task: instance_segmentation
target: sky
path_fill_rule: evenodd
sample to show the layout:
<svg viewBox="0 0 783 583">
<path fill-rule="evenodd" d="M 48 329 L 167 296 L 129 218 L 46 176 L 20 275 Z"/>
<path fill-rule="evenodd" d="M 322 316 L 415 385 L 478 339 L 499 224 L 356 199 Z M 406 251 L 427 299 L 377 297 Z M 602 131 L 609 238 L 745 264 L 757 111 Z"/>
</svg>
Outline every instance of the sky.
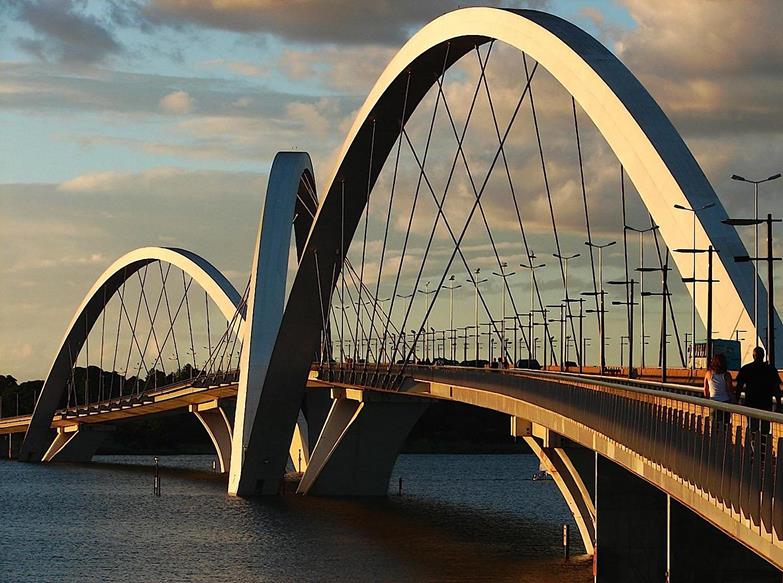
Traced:
<svg viewBox="0 0 783 583">
<path fill-rule="evenodd" d="M 0 307 L 0 371 L 21 379 L 44 378 L 71 315 L 92 283 L 113 260 L 137 246 L 158 245 L 185 247 L 208 258 L 240 289 L 246 282 L 269 165 L 277 150 L 300 149 L 312 154 L 319 190 L 324 188 L 342 141 L 370 88 L 399 47 L 427 21 L 459 5 L 450 1 L 258 1 L 140 0 L 136 1 L 10 0 L 0 6 Z M 778 1 L 640 0 L 539 0 L 502 4 L 546 10 L 578 24 L 603 42 L 636 74 L 680 131 L 731 215 L 746 215 L 753 207 L 748 186 L 728 180 L 732 172 L 759 178 L 783 170 L 783 14 Z M 782 214 L 781 185 L 773 184 L 763 190 L 761 211 Z M 615 174 L 613 168 L 594 180 L 594 204 L 600 209 Z M 578 238 L 579 225 L 564 215 L 564 237 Z M 556 145 L 550 157 L 556 184 L 558 163 L 567 164 Z M 487 210 L 503 231 L 502 206 Z M 537 198 L 531 211 L 533 228 L 543 208 Z M 558 196 L 570 197 L 569 181 L 563 180 Z M 455 112 L 465 103 L 464 93 L 454 96 Z M 573 272 L 575 280 L 586 277 L 584 263 Z M 469 295 L 458 300 L 467 310 L 471 304 Z M 505 79 L 496 80 L 499 96 Z M 550 114 L 542 98 L 542 116 Z"/>
</svg>

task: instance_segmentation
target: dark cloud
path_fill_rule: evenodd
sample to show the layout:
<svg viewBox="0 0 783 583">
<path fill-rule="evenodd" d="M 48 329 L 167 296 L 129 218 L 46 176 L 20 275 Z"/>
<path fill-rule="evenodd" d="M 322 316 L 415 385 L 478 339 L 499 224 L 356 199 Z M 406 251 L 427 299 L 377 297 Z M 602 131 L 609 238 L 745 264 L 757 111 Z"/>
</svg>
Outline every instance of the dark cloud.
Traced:
<svg viewBox="0 0 783 583">
<path fill-rule="evenodd" d="M 97 17 L 86 13 L 84 4 L 68 0 L 54 1 L 37 0 L 16 2 L 11 5 L 17 20 L 29 26 L 35 34 L 35 38 L 21 37 L 16 41 L 19 48 L 41 59 L 70 64 L 90 64 L 102 61 L 108 56 L 122 52 L 122 48 L 110 29 L 110 23 L 100 21 Z"/>
<path fill-rule="evenodd" d="M 423 24 L 445 12 L 458 8 L 461 3 L 457 0 L 436 1 L 416 0 L 370 0 L 359 3 L 349 0 L 309 1 L 272 1 L 255 4 L 240 0 L 229 0 L 219 3 L 196 0 L 151 0 L 144 10 L 150 21 L 175 26 L 188 24 L 240 32 L 259 32 L 273 34 L 300 41 L 381 44 L 398 44 Z M 517 1 L 509 2 L 489 1 L 489 5 L 503 5 L 507 7 L 529 7 L 540 8 L 548 5 L 548 0 Z"/>
</svg>

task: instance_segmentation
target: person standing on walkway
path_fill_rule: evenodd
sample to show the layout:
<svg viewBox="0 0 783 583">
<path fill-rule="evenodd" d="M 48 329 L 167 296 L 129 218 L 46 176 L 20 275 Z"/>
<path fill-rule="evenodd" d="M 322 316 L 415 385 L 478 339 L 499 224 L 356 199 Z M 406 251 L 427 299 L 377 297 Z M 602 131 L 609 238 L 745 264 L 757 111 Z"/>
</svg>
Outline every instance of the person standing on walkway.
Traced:
<svg viewBox="0 0 783 583">
<path fill-rule="evenodd" d="M 744 405 L 767 411 L 773 411 L 773 399 L 780 409 L 781 395 L 780 387 L 782 381 L 777 369 L 764 360 L 765 352 L 763 348 L 757 346 L 753 351 L 753 361 L 741 368 L 737 377 L 737 396 L 744 390 L 745 394 Z"/>
<path fill-rule="evenodd" d="M 704 396 L 709 399 L 725 403 L 730 403 L 735 401 L 734 397 L 733 384 L 731 376 L 727 369 L 726 357 L 722 354 L 716 354 L 711 359 L 710 366 L 705 375 L 704 380 Z"/>
</svg>

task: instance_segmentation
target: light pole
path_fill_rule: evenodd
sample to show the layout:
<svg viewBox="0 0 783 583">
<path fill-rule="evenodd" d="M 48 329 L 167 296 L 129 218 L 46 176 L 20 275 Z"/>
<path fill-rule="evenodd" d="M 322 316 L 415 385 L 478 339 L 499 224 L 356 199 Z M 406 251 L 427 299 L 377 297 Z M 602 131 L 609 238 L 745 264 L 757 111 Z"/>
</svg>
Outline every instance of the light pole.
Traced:
<svg viewBox="0 0 783 583">
<path fill-rule="evenodd" d="M 713 316 L 712 311 L 713 283 L 719 282 L 713 279 L 712 275 L 713 271 L 713 254 L 718 252 L 710 244 L 707 249 L 675 249 L 673 252 L 694 254 L 708 253 L 708 269 L 707 278 L 697 278 L 694 272 L 694 277 L 681 279 L 685 283 L 692 283 L 694 287 L 698 283 L 707 283 L 707 312 L 706 335 L 706 348 L 705 352 L 707 369 L 709 368 L 712 355 Z M 691 338 L 691 352 L 695 354 L 695 338 Z M 692 363 L 692 371 L 695 366 L 695 357 Z"/>
<path fill-rule="evenodd" d="M 486 278 L 480 279 L 480 268 L 477 268 L 474 273 L 474 277 L 466 281 L 473 284 L 475 289 L 474 304 L 474 315 L 475 337 L 475 364 L 477 367 L 480 355 L 479 337 L 480 333 L 479 322 L 479 284 L 489 281 Z"/>
<path fill-rule="evenodd" d="M 517 272 L 506 273 L 505 269 L 508 267 L 508 263 L 504 261 L 499 264 L 500 269 L 500 273 L 492 272 L 492 275 L 501 278 L 501 312 L 500 347 L 501 358 L 507 358 L 505 336 L 505 310 L 506 298 L 507 278 L 512 277 Z"/>
<path fill-rule="evenodd" d="M 584 243 L 589 247 L 598 249 L 599 257 L 599 289 L 598 293 L 600 297 L 600 306 L 598 316 L 600 343 L 600 374 L 604 375 L 606 366 L 605 349 L 605 292 L 603 286 L 603 250 L 616 244 L 616 241 L 611 241 L 601 245 L 588 241 Z M 583 295 L 595 295 L 595 292 L 583 292 Z"/>
<path fill-rule="evenodd" d="M 736 262 L 746 262 L 751 261 L 757 265 L 758 261 L 767 261 L 767 347 L 768 361 L 771 365 L 775 365 L 774 301 L 774 261 L 782 259 L 773 256 L 773 223 L 781 222 L 781 219 L 773 219 L 771 214 L 768 214 L 766 219 L 733 219 L 723 220 L 724 223 L 732 225 L 748 225 L 753 224 L 757 228 L 759 224 L 766 223 L 767 227 L 767 257 L 758 257 L 738 256 L 734 258 Z"/>
<path fill-rule="evenodd" d="M 453 294 L 454 290 L 462 287 L 461 284 L 454 284 L 455 276 L 452 274 L 449 278 L 450 286 L 443 286 L 449 290 L 449 327 L 451 334 L 451 359 L 452 361 L 456 360 L 456 330 L 454 329 L 453 312 Z"/>
<path fill-rule="evenodd" d="M 633 348 L 634 326 L 634 306 L 636 305 L 635 298 L 635 287 L 636 281 L 633 278 L 629 281 L 610 281 L 609 284 L 616 285 L 624 285 L 627 291 L 626 296 L 628 301 L 613 301 L 612 305 L 624 305 L 628 307 L 628 332 L 627 336 L 628 340 L 628 377 L 632 379 L 634 375 L 633 366 Z M 622 352 L 622 335 L 621 337 L 621 354 Z M 622 353 L 621 355 L 621 368 L 622 366 Z"/>
<path fill-rule="evenodd" d="M 674 208 L 692 213 L 692 248 L 696 249 L 696 223 L 697 213 L 703 210 L 713 207 L 715 203 L 709 203 L 700 207 L 688 207 L 675 203 Z M 692 282 L 692 307 L 691 322 L 692 326 L 691 331 L 692 346 L 695 346 L 696 330 L 696 282 Z M 696 279 L 696 257 L 694 253 L 692 261 L 692 278 Z M 695 367 L 695 359 L 691 359 L 691 372 Z"/>
<path fill-rule="evenodd" d="M 401 331 L 403 342 L 403 358 L 407 363 L 408 355 L 408 351 L 405 345 L 407 342 L 407 338 L 405 332 Z M 413 292 L 409 294 L 397 294 L 396 298 L 397 297 L 401 299 L 408 299 L 413 297 L 414 293 Z M 416 360 L 415 347 L 415 334 L 413 338 L 414 344 L 413 348 L 414 350 L 413 354 L 414 358 L 414 362 Z M 393 360 L 396 360 L 396 347 L 395 349 L 395 354 L 392 356 Z"/>
<path fill-rule="evenodd" d="M 640 311 L 639 315 L 640 333 L 640 366 L 642 369 L 646 367 L 645 348 L 645 319 L 644 296 L 640 293 L 644 291 L 644 272 L 640 272 L 639 279 L 639 286 L 640 296 L 639 303 Z M 625 224 L 625 229 L 635 232 L 639 234 L 639 268 L 645 267 L 644 258 L 644 236 L 647 232 L 651 232 L 659 229 L 658 224 L 645 229 L 639 229 Z"/>
<path fill-rule="evenodd" d="M 646 291 L 641 293 L 646 296 L 661 296 L 662 300 L 661 334 L 660 353 L 661 375 L 661 380 L 665 383 L 667 379 L 667 357 L 666 353 L 667 335 L 667 300 L 669 295 L 668 286 L 668 272 L 670 269 L 668 266 L 669 258 L 669 254 L 667 249 L 664 263 L 660 268 L 650 267 L 638 268 L 637 271 L 644 272 L 660 271 L 662 273 L 661 288 L 661 292 L 652 292 Z"/>
<path fill-rule="evenodd" d="M 751 180 L 736 174 L 731 175 L 732 180 L 750 183 L 754 185 L 754 220 L 756 221 L 754 229 L 754 257 L 759 258 L 759 211 L 758 207 L 759 189 L 759 185 L 768 182 L 775 180 L 781 177 L 781 172 L 762 180 Z M 754 345 L 758 343 L 759 336 L 758 331 L 758 266 L 756 261 L 753 260 L 754 271 Z"/>
<path fill-rule="evenodd" d="M 589 337 L 583 337 L 582 340 L 582 349 L 583 359 L 586 359 L 586 355 L 587 349 L 591 344 L 591 340 L 593 340 Z"/>
<path fill-rule="evenodd" d="M 543 337 L 542 338 L 542 359 L 544 367 L 546 369 L 547 357 L 547 345 L 550 340 L 548 329 L 548 324 L 547 320 L 548 316 L 548 310 L 544 308 L 540 310 L 533 310 L 532 313 L 538 313 L 542 314 L 542 322 L 533 325 L 542 326 Z"/>
<path fill-rule="evenodd" d="M 535 277 L 535 270 L 547 266 L 543 263 L 539 264 L 534 264 L 532 260 L 536 259 L 536 255 L 532 251 L 529 255 L 529 264 L 520 263 L 519 266 L 530 270 L 530 316 L 528 333 L 529 331 L 529 337 L 532 337 L 533 331 L 533 314 L 535 310 L 534 303 Z M 533 347 L 528 344 L 529 351 L 529 360 L 534 359 L 534 354 Z"/>
<path fill-rule="evenodd" d="M 425 317 L 424 328 L 425 332 L 424 336 L 425 346 L 425 361 L 430 361 L 429 354 L 429 343 L 428 336 L 430 328 L 429 325 L 429 317 L 431 310 L 428 308 Z M 419 290 L 419 292 L 425 294 L 426 297 L 437 292 L 438 290 L 429 290 L 430 283 L 428 280 L 425 284 L 425 290 Z M 433 341 L 433 352 L 434 350 L 434 339 Z"/>
<path fill-rule="evenodd" d="M 548 322 L 556 322 L 560 324 L 560 370 L 565 371 L 564 353 L 565 339 L 565 303 L 554 305 L 547 305 L 547 308 L 560 309 L 560 319 L 549 319 Z"/>
</svg>

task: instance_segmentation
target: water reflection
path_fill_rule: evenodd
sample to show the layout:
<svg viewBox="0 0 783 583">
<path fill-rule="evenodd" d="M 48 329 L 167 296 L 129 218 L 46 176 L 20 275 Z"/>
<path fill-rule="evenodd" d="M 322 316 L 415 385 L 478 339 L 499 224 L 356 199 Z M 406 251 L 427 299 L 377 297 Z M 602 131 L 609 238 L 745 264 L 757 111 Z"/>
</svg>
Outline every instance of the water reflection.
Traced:
<svg viewBox="0 0 783 583">
<path fill-rule="evenodd" d="M 394 493 L 399 475 L 404 479 L 404 496 L 385 499 L 321 499 L 290 496 L 266 500 L 244 500 L 225 496 L 225 479 L 208 472 L 211 456 L 162 457 L 162 497 L 152 497 L 152 469 L 149 457 L 100 458 L 100 464 L 40 466 L 3 462 L 0 467 L 3 551 L 0 555 L 0 581 L 78 580 L 83 581 L 479 581 L 591 581 L 589 561 L 580 556 L 569 565 L 562 565 L 560 541 L 561 524 L 571 518 L 553 483 L 529 481 L 538 464 L 532 456 L 401 455 L 393 476 Z"/>
</svg>

